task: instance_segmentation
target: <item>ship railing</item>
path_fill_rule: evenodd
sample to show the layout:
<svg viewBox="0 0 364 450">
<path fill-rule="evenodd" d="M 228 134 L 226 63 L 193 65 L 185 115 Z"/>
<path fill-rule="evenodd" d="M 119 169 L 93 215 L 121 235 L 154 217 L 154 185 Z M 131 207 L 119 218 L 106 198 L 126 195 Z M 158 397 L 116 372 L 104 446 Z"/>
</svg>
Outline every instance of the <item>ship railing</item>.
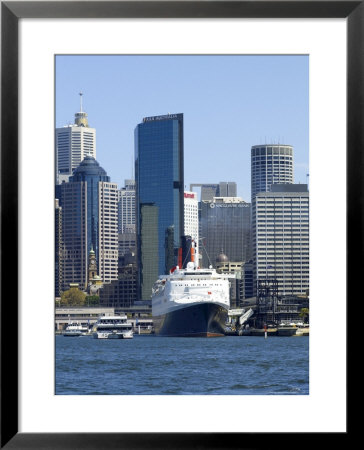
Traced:
<svg viewBox="0 0 364 450">
<path fill-rule="evenodd" d="M 176 301 L 176 297 L 179 300 L 193 300 L 198 299 L 209 300 L 213 297 L 210 295 L 203 294 L 199 295 L 189 294 L 182 296 L 178 294 L 171 294 L 172 299 Z M 215 293 L 214 298 L 216 299 L 220 299 L 218 300 L 224 301 L 224 296 L 220 294 L 221 295 L 216 295 Z"/>
</svg>

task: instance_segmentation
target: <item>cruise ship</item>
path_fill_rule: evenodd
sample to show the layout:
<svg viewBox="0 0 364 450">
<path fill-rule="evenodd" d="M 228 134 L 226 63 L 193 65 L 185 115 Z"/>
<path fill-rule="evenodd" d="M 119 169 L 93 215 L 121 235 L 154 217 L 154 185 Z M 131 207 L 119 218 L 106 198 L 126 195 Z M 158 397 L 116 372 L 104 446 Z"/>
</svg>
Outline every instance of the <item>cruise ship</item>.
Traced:
<svg viewBox="0 0 364 450">
<path fill-rule="evenodd" d="M 171 270 L 169 275 L 160 276 L 152 288 L 152 312 L 155 334 L 160 336 L 211 337 L 224 336 L 225 324 L 230 303 L 229 296 L 229 282 L 226 275 L 219 274 L 211 267 L 207 269 L 199 269 L 193 261 L 187 264 L 186 269 L 181 269 L 177 266 Z"/>
</svg>

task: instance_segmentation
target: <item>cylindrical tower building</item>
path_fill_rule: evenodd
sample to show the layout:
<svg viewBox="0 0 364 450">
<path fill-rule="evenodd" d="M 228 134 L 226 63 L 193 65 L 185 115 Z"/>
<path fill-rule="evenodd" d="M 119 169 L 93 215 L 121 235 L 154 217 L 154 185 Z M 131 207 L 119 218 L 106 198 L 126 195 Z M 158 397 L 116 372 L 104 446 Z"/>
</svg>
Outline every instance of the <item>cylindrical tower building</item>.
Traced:
<svg viewBox="0 0 364 450">
<path fill-rule="evenodd" d="M 252 203 L 257 193 L 262 192 L 269 192 L 272 184 L 290 184 L 294 183 L 293 164 L 293 147 L 289 145 L 273 144 L 266 144 L 264 145 L 256 145 L 251 148 L 251 187 Z"/>
</svg>

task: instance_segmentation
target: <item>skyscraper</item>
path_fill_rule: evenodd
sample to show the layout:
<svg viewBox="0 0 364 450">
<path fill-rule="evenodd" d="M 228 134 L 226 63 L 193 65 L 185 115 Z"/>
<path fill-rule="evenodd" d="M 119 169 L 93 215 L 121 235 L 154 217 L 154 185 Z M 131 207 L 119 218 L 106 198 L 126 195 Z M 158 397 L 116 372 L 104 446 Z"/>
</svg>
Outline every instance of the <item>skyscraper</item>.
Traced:
<svg viewBox="0 0 364 450">
<path fill-rule="evenodd" d="M 87 113 L 83 111 L 82 102 L 82 93 L 80 93 L 80 112 L 75 113 L 75 123 L 71 125 L 67 125 L 61 128 L 56 128 L 55 156 L 56 168 L 56 183 L 58 184 L 64 181 L 68 181 L 74 169 L 78 167 L 84 157 L 88 155 L 96 158 L 96 130 L 89 127 Z"/>
<path fill-rule="evenodd" d="M 135 204 L 135 198 L 136 194 L 135 189 L 135 180 L 127 179 L 125 182 L 125 186 L 118 191 L 118 203 L 119 225 L 119 233 L 130 233 L 135 232 L 136 227 Z"/>
<path fill-rule="evenodd" d="M 202 201 L 208 201 L 213 202 L 214 198 L 221 197 L 237 197 L 237 187 L 236 182 L 227 181 L 229 182 L 219 182 L 218 184 L 214 184 L 196 183 L 190 184 L 190 192 L 196 187 L 200 187 L 200 199 L 198 202 L 198 235 L 201 236 L 203 235 L 202 228 L 201 214 L 202 208 Z M 203 258 L 203 264 L 206 265 L 207 264 L 206 255 L 204 256 L 205 251 L 200 252 L 203 247 L 200 246 L 200 248 L 196 248 L 198 255 L 198 251 L 201 257 L 199 263 Z M 185 229 L 185 234 L 188 235 L 189 234 Z M 199 246 L 199 242 L 197 239 L 197 246 Z"/>
<path fill-rule="evenodd" d="M 287 184 L 292 184 L 294 181 L 293 170 L 293 147 L 288 145 L 282 145 L 267 144 L 263 145 L 256 145 L 251 148 L 251 189 L 252 203 L 256 194 L 260 192 L 269 192 L 270 188 L 273 183 Z"/>
<path fill-rule="evenodd" d="M 305 184 L 278 184 L 271 186 L 271 192 L 261 192 L 257 194 L 253 206 L 253 241 L 256 280 L 275 279 L 278 283 L 278 295 L 304 295 L 309 287 L 309 193 Z"/>
<path fill-rule="evenodd" d="M 230 261 L 235 262 L 243 262 L 248 261 L 251 257 L 250 253 L 251 245 L 251 204 L 246 202 L 241 197 L 216 197 L 211 201 L 201 201 L 201 215 L 200 219 L 201 227 L 201 237 L 203 245 L 202 254 L 203 267 L 208 267 L 210 264 L 215 266 L 216 258 L 221 252 L 227 255 Z"/>
<path fill-rule="evenodd" d="M 137 227 L 138 243 L 138 257 L 139 265 L 144 261 L 140 276 L 143 277 L 143 272 L 152 270 L 145 265 L 152 264 L 157 268 L 158 274 L 168 273 L 171 267 L 167 266 L 167 261 L 177 263 L 178 249 L 181 245 L 181 237 L 184 233 L 184 189 L 183 166 L 183 114 L 170 114 L 162 116 L 145 117 L 142 123 L 138 124 L 135 130 L 135 159 Z M 157 227 L 157 252 L 147 261 L 144 257 L 141 236 L 143 232 L 141 224 L 141 213 L 144 205 L 154 205 L 158 214 Z M 174 254 L 166 256 L 166 248 L 171 248 Z M 173 246 L 169 244 L 173 239 Z M 150 288 L 145 288 L 144 293 Z"/>
<path fill-rule="evenodd" d="M 103 282 L 109 282 L 117 278 L 118 260 L 118 236 L 117 185 L 111 182 L 104 169 L 100 167 L 97 161 L 92 156 L 86 156 L 70 178 L 68 182 L 64 182 L 57 187 L 59 202 L 62 209 L 63 255 L 63 290 L 68 289 L 69 283 L 78 283 L 81 289 L 85 289 L 87 285 L 89 263 L 88 258 L 91 248 L 95 252 L 97 271 Z"/>
</svg>

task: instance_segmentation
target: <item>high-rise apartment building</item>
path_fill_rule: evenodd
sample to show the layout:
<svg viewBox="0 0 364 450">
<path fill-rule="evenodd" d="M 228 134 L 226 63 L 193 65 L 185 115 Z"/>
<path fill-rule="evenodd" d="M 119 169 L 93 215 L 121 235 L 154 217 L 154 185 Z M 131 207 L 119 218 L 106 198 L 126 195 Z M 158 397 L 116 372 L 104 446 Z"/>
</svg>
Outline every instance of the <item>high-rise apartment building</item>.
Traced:
<svg viewBox="0 0 364 450">
<path fill-rule="evenodd" d="M 157 274 L 164 274 L 170 270 L 169 264 L 172 260 L 176 265 L 178 254 L 178 249 L 181 245 L 181 237 L 184 233 L 184 189 L 183 166 L 183 114 L 169 114 L 162 116 L 145 117 L 135 130 L 135 160 L 137 229 L 138 243 L 138 254 L 139 268 L 143 261 L 143 265 L 140 275 L 143 279 L 144 273 L 152 273 L 146 264 L 151 264 L 157 268 Z M 143 246 L 147 245 L 142 235 L 147 236 L 147 230 L 141 226 L 143 205 L 154 205 L 158 214 L 157 221 L 157 251 L 146 258 L 143 254 Z M 173 254 L 166 254 L 166 249 L 171 249 Z M 147 292 L 150 288 L 145 285 L 143 292 Z M 147 218 L 149 214 L 145 214 L 144 225 Z"/>
<path fill-rule="evenodd" d="M 273 183 L 288 184 L 292 184 L 294 181 L 293 168 L 293 147 L 289 145 L 282 145 L 267 144 L 263 145 L 256 145 L 251 148 L 251 189 L 252 203 L 257 193 L 262 192 L 269 192 L 270 188 Z"/>
<path fill-rule="evenodd" d="M 104 169 L 100 167 L 97 161 L 92 156 L 86 156 L 82 162 L 74 171 L 68 182 L 64 182 L 57 187 L 56 191 L 62 211 L 63 259 L 63 290 L 68 289 L 70 283 L 78 283 L 81 289 L 87 289 L 89 258 L 90 251 L 93 250 L 96 260 L 98 274 L 104 283 L 117 279 L 118 265 L 118 204 L 117 185 L 111 182 Z"/>
<path fill-rule="evenodd" d="M 81 162 L 87 155 L 96 158 L 96 130 L 89 127 L 87 113 L 82 110 L 82 92 L 80 95 L 81 100 L 80 111 L 75 114 L 75 123 L 61 128 L 56 128 L 55 144 L 56 184 L 67 181 L 72 174 L 74 169 L 78 167 Z"/>
<path fill-rule="evenodd" d="M 191 236 L 192 241 L 194 241 L 195 245 L 195 253 L 196 257 L 195 261 L 199 266 L 199 261 L 198 257 L 199 253 L 199 221 L 198 202 L 197 193 L 193 192 L 186 191 L 184 194 L 184 234 L 187 236 Z"/>
<path fill-rule="evenodd" d="M 135 203 L 136 193 L 135 180 L 127 179 L 125 182 L 125 186 L 118 191 L 118 199 L 119 229 L 119 233 L 135 233 L 136 227 Z"/>
<path fill-rule="evenodd" d="M 252 216 L 253 230 L 254 268 L 256 281 L 272 279 L 278 281 L 278 295 L 305 295 L 309 287 L 309 193 L 305 184 L 273 184 L 270 192 L 261 192 L 257 194 L 253 206 L 253 212 Z"/>
<path fill-rule="evenodd" d="M 135 204 L 136 199 L 135 180 L 127 179 L 125 182 L 125 186 L 118 191 L 118 229 L 119 233 L 118 237 L 119 247 L 119 258 L 121 258 L 128 252 L 132 250 L 135 251 L 136 247 L 136 216 L 135 212 L 136 202 Z"/>
<path fill-rule="evenodd" d="M 246 202 L 241 197 L 216 197 L 211 201 L 202 201 L 200 221 L 201 225 L 201 238 L 203 246 L 201 249 L 203 267 L 208 267 L 210 264 L 215 266 L 216 257 L 222 252 L 227 255 L 230 261 L 235 262 L 243 262 L 251 259 L 251 204 Z"/>
</svg>

